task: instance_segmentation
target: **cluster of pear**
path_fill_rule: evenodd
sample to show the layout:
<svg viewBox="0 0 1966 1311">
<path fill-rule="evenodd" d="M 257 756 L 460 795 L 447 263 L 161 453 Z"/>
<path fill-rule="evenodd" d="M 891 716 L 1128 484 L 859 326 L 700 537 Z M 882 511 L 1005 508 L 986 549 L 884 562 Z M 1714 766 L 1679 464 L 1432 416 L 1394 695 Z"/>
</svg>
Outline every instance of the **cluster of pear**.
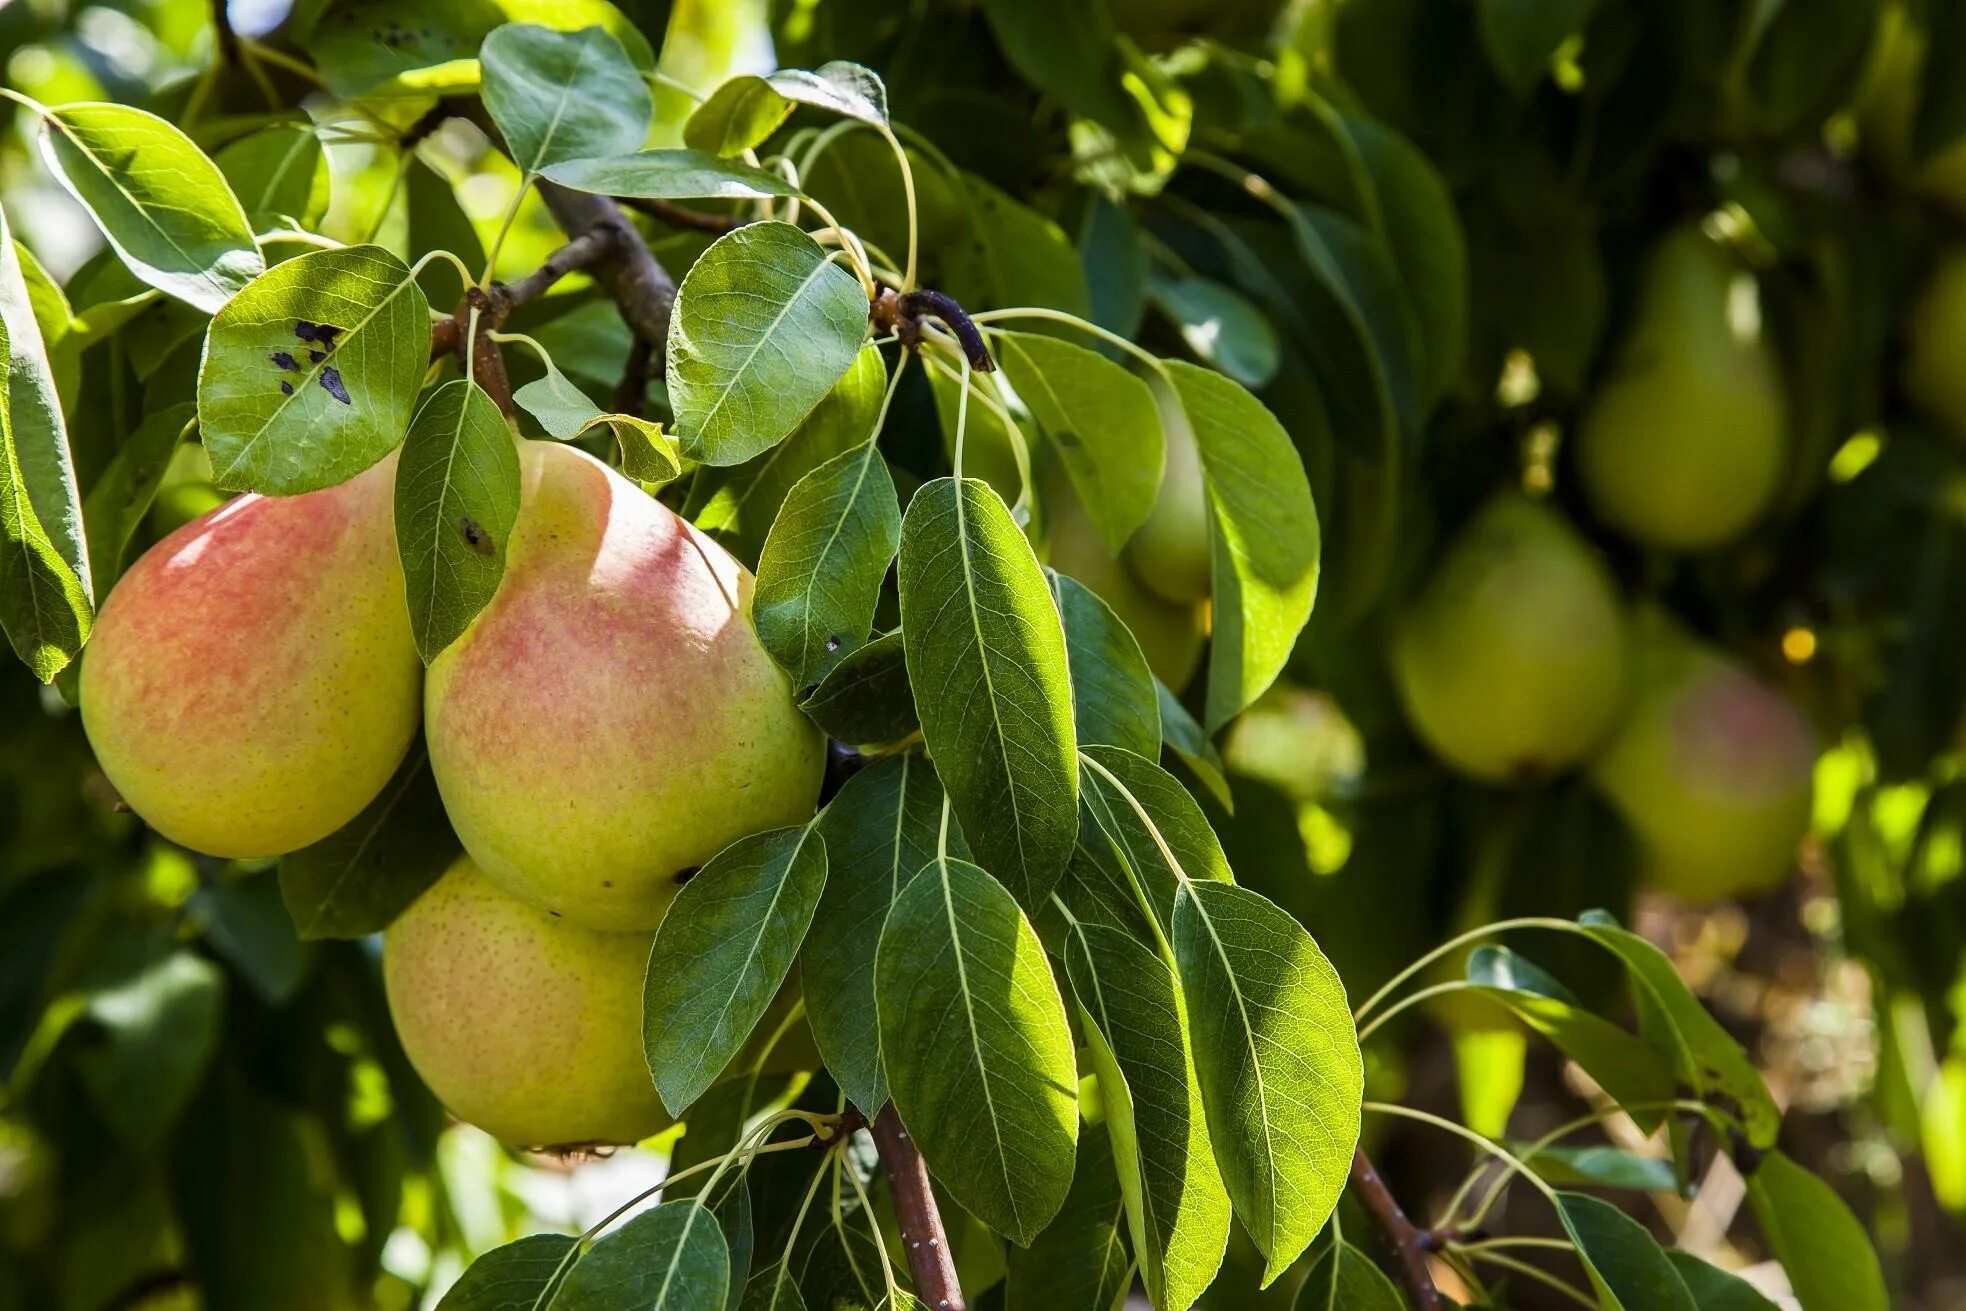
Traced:
<svg viewBox="0 0 1966 1311">
<path fill-rule="evenodd" d="M 824 746 L 750 622 L 751 575 L 729 554 L 610 468 L 568 445 L 521 442 L 521 505 L 499 591 L 463 634 L 424 670 L 412 639 L 396 538 L 394 457 L 339 486 L 292 497 L 239 496 L 169 534 L 130 568 L 104 604 L 81 674 L 82 720 L 103 771 L 131 808 L 164 837 L 216 857 L 269 857 L 302 849 L 353 822 L 388 788 L 422 724 L 431 770 L 466 855 L 387 930 L 383 963 L 391 1010 L 412 1063 L 451 1111 L 515 1145 L 635 1142 L 666 1122 L 642 1055 L 642 980 L 654 931 L 683 879 L 734 838 L 810 816 L 823 772 Z"/>
<path fill-rule="evenodd" d="M 1396 624 L 1391 650 L 1394 679 L 1411 723 L 1433 750 L 1463 774 L 1497 783 L 1532 781 L 1583 764 L 1641 841 L 1649 882 L 1688 898 L 1719 898 L 1766 890 L 1786 879 L 1810 817 L 1816 739 L 1805 716 L 1786 696 L 1649 604 L 1629 612 L 1609 567 L 1591 543 L 1553 506 L 1508 491 L 1481 509 L 1453 542 Z M 1762 333 L 1753 278 L 1696 227 L 1668 235 L 1651 258 L 1631 325 L 1577 432 L 1576 464 L 1584 496 L 1600 519 L 1643 546 L 1676 553 L 1709 549 L 1737 538 L 1767 509 L 1785 469 L 1788 437 L 1778 360 Z"/>
</svg>

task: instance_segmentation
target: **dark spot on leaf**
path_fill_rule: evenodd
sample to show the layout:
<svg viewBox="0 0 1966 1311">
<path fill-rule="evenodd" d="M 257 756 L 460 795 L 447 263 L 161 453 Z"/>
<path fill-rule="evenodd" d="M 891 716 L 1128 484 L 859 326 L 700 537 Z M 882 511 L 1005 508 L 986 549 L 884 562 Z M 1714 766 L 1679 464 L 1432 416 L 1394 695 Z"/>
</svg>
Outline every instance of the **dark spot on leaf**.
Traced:
<svg viewBox="0 0 1966 1311">
<path fill-rule="evenodd" d="M 463 539 L 476 554 L 489 557 L 495 554 L 496 547 L 491 537 L 477 521 L 467 514 L 459 518 L 459 530 Z"/>
<path fill-rule="evenodd" d="M 837 635 L 829 635 L 825 641 L 825 648 L 829 653 L 836 652 L 840 649 L 842 642 L 841 638 Z"/>
<path fill-rule="evenodd" d="M 291 396 L 294 390 L 291 383 L 283 380 L 279 385 L 283 396 Z"/>
<path fill-rule="evenodd" d="M 678 871 L 674 877 L 674 881 L 679 885 L 687 884 L 700 870 L 701 866 L 691 866 Z"/>
<path fill-rule="evenodd" d="M 319 379 L 320 386 L 344 405 L 353 404 L 338 369 L 331 366 L 322 370 Z"/>
<path fill-rule="evenodd" d="M 335 345 L 335 338 L 344 330 L 338 326 L 314 323 L 306 320 L 297 320 L 293 334 L 301 341 L 318 344 L 325 350 L 331 351 Z"/>
<path fill-rule="evenodd" d="M 1067 448 L 1079 448 L 1084 444 L 1074 431 L 1067 428 L 1050 433 L 1054 441 L 1061 446 Z"/>
<path fill-rule="evenodd" d="M 319 363 L 327 357 L 323 351 L 310 350 L 308 353 L 310 363 Z"/>
<path fill-rule="evenodd" d="M 301 372 L 301 367 L 292 354 L 284 351 L 272 353 L 269 357 L 271 361 L 283 371 L 292 372 Z"/>
</svg>

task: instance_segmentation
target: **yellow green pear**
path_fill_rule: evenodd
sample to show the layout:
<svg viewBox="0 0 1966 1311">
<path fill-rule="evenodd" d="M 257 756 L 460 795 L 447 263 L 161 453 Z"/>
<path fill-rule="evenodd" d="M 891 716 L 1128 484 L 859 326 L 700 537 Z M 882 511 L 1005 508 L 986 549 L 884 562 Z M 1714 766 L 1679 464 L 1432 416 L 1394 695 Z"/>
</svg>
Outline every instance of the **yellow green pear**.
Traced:
<svg viewBox="0 0 1966 1311">
<path fill-rule="evenodd" d="M 464 634 L 431 664 L 427 685 L 426 729 L 433 771 L 449 815 L 466 849 L 489 878 L 522 900 L 588 927 L 618 931 L 656 928 L 684 876 L 741 835 L 806 820 L 813 812 L 823 767 L 824 739 L 794 705 L 790 684 L 760 644 L 750 617 L 753 578 L 731 555 L 623 477 L 573 446 L 526 441 L 521 449 L 521 506 L 499 591 Z"/>
<path fill-rule="evenodd" d="M 1956 246 L 1939 255 L 1907 315 L 1902 381 L 1907 398 L 1954 436 L 1966 441 L 1966 246 Z"/>
<path fill-rule="evenodd" d="M 98 762 L 117 792 L 152 828 L 190 849 L 221 857 L 267 857 L 291 852 L 327 836 L 355 817 L 388 781 L 414 736 L 421 706 L 422 670 L 411 635 L 393 530 L 394 456 L 344 484 L 292 497 L 240 496 L 178 528 L 141 556 L 113 588 L 98 619 L 79 678 L 83 723 Z"/>
<path fill-rule="evenodd" d="M 1487 503 L 1448 546 L 1427 582 L 1396 621 L 1391 651 L 1394 680 L 1409 718 L 1422 739 L 1449 764 L 1467 775 L 1493 782 L 1530 781 L 1562 770 L 1583 760 L 1612 729 L 1626 693 L 1626 621 L 1612 576 L 1594 548 L 1555 509 L 1509 491 Z"/>
<path fill-rule="evenodd" d="M 1777 356 L 1763 328 L 1754 277 L 1732 254 L 1693 225 L 1669 234 L 1648 261 L 1633 319 L 1577 433 L 1577 466 L 1586 494 L 1600 518 L 1641 543 L 1670 551 L 1699 551 L 1719 546 L 1743 534 L 1768 506 L 1781 481 L 1788 447 L 1786 400 Z"/>
<path fill-rule="evenodd" d="M 1153 387 L 1165 438 L 1164 471 L 1157 499 L 1148 516 L 1125 545 L 1124 556 L 1135 577 L 1162 600 L 1177 604 L 1190 604 L 1210 599 L 1212 584 L 1211 532 L 1205 484 L 1198 447 L 1191 423 L 1171 387 L 1163 382 Z"/>
<path fill-rule="evenodd" d="M 1808 721 L 1788 699 L 1730 659 L 1684 632 L 1663 614 L 1647 610 L 1634 623 L 1634 691 L 1629 712 L 1592 767 L 1594 778 L 1640 839 L 1647 882 L 1688 899 L 1718 899 L 1768 891 L 1783 882 L 1794 867 L 1796 848 L 1809 826 L 1817 742 Z"/>
<path fill-rule="evenodd" d="M 632 1143 L 655 1133 L 668 1123 L 643 1055 L 642 1003 L 652 934 L 603 932 L 584 928 L 506 895 L 466 857 L 461 859 L 390 926 L 384 936 L 383 969 L 388 1002 L 398 1035 L 416 1072 L 452 1113 L 514 1147 L 557 1147 Z"/>
</svg>

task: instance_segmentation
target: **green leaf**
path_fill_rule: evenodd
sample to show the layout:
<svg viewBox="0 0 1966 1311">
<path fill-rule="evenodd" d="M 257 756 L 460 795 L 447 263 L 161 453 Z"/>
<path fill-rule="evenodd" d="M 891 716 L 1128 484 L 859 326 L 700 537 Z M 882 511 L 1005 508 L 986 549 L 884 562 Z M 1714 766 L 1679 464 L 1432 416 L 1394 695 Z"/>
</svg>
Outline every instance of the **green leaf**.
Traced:
<svg viewBox="0 0 1966 1311">
<path fill-rule="evenodd" d="M 725 1305 L 729 1267 L 728 1246 L 712 1213 L 695 1200 L 668 1202 L 637 1215 L 597 1241 L 567 1274 L 551 1304 L 554 1311 L 720 1311 Z"/>
<path fill-rule="evenodd" d="M 672 1114 L 681 1115 L 735 1058 L 783 983 L 799 951 L 828 878 L 827 845 L 810 825 L 777 829 L 741 839 L 717 854 L 678 894 L 657 931 L 650 956 L 643 1007 L 644 1050 L 657 1091 Z"/>
<path fill-rule="evenodd" d="M 987 0 L 983 7 L 1006 59 L 1026 81 L 1057 98 L 1076 115 L 1091 119 L 1123 135 L 1143 131 L 1139 106 L 1121 85 L 1125 67 L 1118 54 L 1119 38 L 1106 4 L 1055 5 L 1041 0 Z"/>
<path fill-rule="evenodd" d="M 112 461 L 96 480 L 85 501 L 83 518 L 88 531 L 88 550 L 98 597 L 106 596 L 122 572 L 126 548 L 146 516 L 186 428 L 195 417 L 195 405 L 183 402 L 148 415 L 123 444 Z"/>
<path fill-rule="evenodd" d="M 131 953 L 121 954 L 87 988 L 86 1018 L 100 1033 L 76 1054 L 76 1067 L 102 1121 L 133 1147 L 145 1153 L 158 1148 L 203 1081 L 205 1069 L 219 1043 L 223 1017 L 225 975 L 214 963 L 186 949 L 125 940 Z"/>
<path fill-rule="evenodd" d="M 881 79 L 871 70 L 859 64 L 843 60 L 828 61 L 816 70 L 781 69 L 765 78 L 775 91 L 796 103 L 827 110 L 876 127 L 886 126 L 888 119 L 886 91 Z"/>
<path fill-rule="evenodd" d="M 1310 614 L 1316 591 L 1320 552 L 1317 514 L 1301 461 L 1280 423 L 1257 399 L 1231 379 L 1183 361 L 1164 364 L 1193 432 L 1204 470 L 1212 521 L 1212 585 L 1214 624 L 1205 721 L 1212 730 L 1226 722 L 1266 690 L 1286 662 Z"/>
<path fill-rule="evenodd" d="M 629 415 L 609 414 L 590 422 L 589 429 L 600 424 L 609 427 L 615 436 L 624 473 L 649 488 L 665 484 L 680 476 L 682 469 L 682 458 L 675 442 L 660 424 Z"/>
<path fill-rule="evenodd" d="M 733 1182 L 727 1184 L 723 1195 L 710 1210 L 726 1240 L 729 1270 L 723 1311 L 736 1311 L 741 1302 L 753 1259 L 756 1239 L 750 1191 L 744 1175 L 740 1173 Z"/>
<path fill-rule="evenodd" d="M 320 489 L 346 480 L 377 462 L 403 439 L 426 370 L 430 344 L 429 305 L 406 265 L 381 247 L 364 245 L 337 250 L 311 250 L 273 267 L 228 303 L 212 321 L 198 382 L 200 432 L 220 487 L 285 495 Z"/>
<path fill-rule="evenodd" d="M 1618 926 L 1595 911 L 1580 918 L 1586 934 L 1622 959 L 1640 1015 L 1640 1033 L 1674 1060 L 1678 1079 L 1710 1103 L 1736 1114 L 1744 1124 L 1750 1144 L 1760 1149 L 1773 1145 L 1781 1116 L 1760 1076 L 1739 1045 L 1690 991 L 1669 959 L 1648 941 Z"/>
<path fill-rule="evenodd" d="M 1000 498 L 979 480 L 937 479 L 917 491 L 904 516 L 897 578 L 907 665 L 925 740 L 981 863 L 1007 880 L 1023 906 L 1039 907 L 1069 858 L 1076 828 L 1077 776 L 1071 693 L 1063 630 L 1032 549 Z"/>
<path fill-rule="evenodd" d="M 78 103 L 45 110 L 42 151 L 49 168 L 91 216 L 123 263 L 146 283 L 207 313 L 214 313 L 265 268 L 246 215 L 218 167 L 179 128 L 143 110 L 120 104 Z"/>
<path fill-rule="evenodd" d="M 1078 1115 L 1073 1045 L 1064 1005 L 1037 937 L 1006 889 L 978 867 L 953 859 L 933 861 L 904 888 L 888 913 L 877 952 L 874 988 L 882 1049 L 908 1055 L 888 1067 L 892 1103 L 940 1185 L 965 1210 L 1020 1245 L 1029 1245 L 1060 1210 L 1071 1185 Z"/>
<path fill-rule="evenodd" d="M 1059 1213 L 1027 1248 L 1007 1247 L 1004 1311 L 1120 1311 L 1131 1288 L 1133 1268 L 1124 1237 L 1124 1201 L 1119 1187 L 1109 1134 L 1103 1124 L 1085 1124 L 1080 1131 L 1073 1184 Z"/>
<path fill-rule="evenodd" d="M 305 8 L 295 15 L 298 34 L 332 90 L 345 99 L 377 100 L 393 96 L 419 97 L 449 93 L 470 94 L 478 89 L 480 74 L 477 58 L 485 36 L 505 22 L 532 22 L 569 32 L 595 25 L 607 30 L 623 45 L 636 68 L 653 71 L 656 61 L 647 41 L 630 18 L 606 0 L 498 0 L 485 4 L 433 6 L 417 13 L 414 24 L 405 22 L 400 0 L 338 0 L 311 20 Z"/>
<path fill-rule="evenodd" d="M 507 546 L 519 513 L 521 475 L 515 437 L 493 399 L 473 382 L 459 378 L 440 387 L 418 411 L 408 430 L 396 474 L 394 508 L 397 540 L 413 634 L 425 664 L 456 640 L 491 600 L 504 574 Z"/>
<path fill-rule="evenodd" d="M 530 1235 L 491 1250 L 476 1259 L 438 1303 L 438 1311 L 532 1311 L 547 1304 L 563 1262 L 575 1246 L 575 1240 L 567 1235 L 543 1233 Z"/>
<path fill-rule="evenodd" d="M 1099 596 L 1070 577 L 1045 570 L 1066 638 L 1077 741 L 1082 745 L 1111 745 L 1150 758 L 1158 753 L 1161 734 L 1160 710 L 1153 676 L 1134 636 Z"/>
<path fill-rule="evenodd" d="M 1773 1151 L 1763 1158 L 1748 1177 L 1748 1201 L 1775 1257 L 1781 1262 L 1802 1311 L 1886 1311 L 1891 1302 L 1878 1259 L 1867 1231 L 1832 1187 L 1780 1151 Z"/>
<path fill-rule="evenodd" d="M 703 469 L 696 478 L 710 490 L 692 517 L 699 527 L 723 536 L 742 559 L 755 560 L 785 498 L 796 481 L 828 460 L 875 437 L 889 376 L 878 346 L 863 344 L 852 365 L 784 441 L 745 464 L 724 470 Z"/>
<path fill-rule="evenodd" d="M 693 111 L 683 128 L 684 143 L 690 148 L 720 156 L 737 156 L 764 143 L 794 111 L 796 104 L 779 93 L 763 77 L 748 75 L 727 80 Z"/>
<path fill-rule="evenodd" d="M 1155 682 L 1162 732 L 1162 744 L 1186 766 L 1225 810 L 1233 813 L 1233 801 L 1226 775 L 1226 767 L 1210 737 L 1167 685 L 1156 678 Z"/>
<path fill-rule="evenodd" d="M 919 730 L 920 724 L 908 678 L 903 636 L 899 630 L 881 636 L 850 653 L 799 705 L 830 737 L 855 745 L 878 746 L 901 741 Z"/>
<path fill-rule="evenodd" d="M 1192 880 L 1230 882 L 1234 880 L 1220 841 L 1190 792 L 1152 761 L 1117 747 L 1093 746 L 1083 749 L 1082 802 L 1115 859 L 1145 891 L 1164 932 L 1171 929 L 1179 884 Z"/>
<path fill-rule="evenodd" d="M 457 191 L 450 180 L 418 156 L 407 161 L 403 184 L 407 222 L 407 249 L 414 251 L 448 250 L 459 257 L 468 268 L 483 268 L 488 261 L 482 238 L 459 202 Z M 418 282 L 433 305 L 455 307 L 465 292 L 465 276 L 448 260 L 438 259 L 423 267 Z M 610 302 L 602 306 L 619 321 L 618 314 Z"/>
<path fill-rule="evenodd" d="M 541 356 L 540 361 L 545 371 L 542 377 L 517 388 L 513 394 L 513 402 L 533 416 L 550 436 L 564 440 L 578 437 L 597 420 L 604 417 L 604 412 L 547 357 Z"/>
<path fill-rule="evenodd" d="M 824 463 L 794 485 L 768 535 L 757 571 L 752 610 L 760 639 L 797 688 L 806 688 L 825 678 L 849 654 L 867 642 L 882 583 L 900 542 L 901 516 L 892 478 L 876 444 L 871 440 Z"/>
<path fill-rule="evenodd" d="M 17 259 L 26 297 L 39 331 L 61 411 L 66 413 L 74 412 L 79 400 L 83 336 L 66 294 L 25 245 L 16 240 L 11 242 L 12 256 Z M 0 231 L 4 231 L 4 215 L 0 213 Z M 0 254 L 0 264 L 7 264 L 7 257 Z"/>
<path fill-rule="evenodd" d="M 283 1006 L 292 998 L 305 978 L 315 952 L 299 940 L 282 900 L 276 875 L 255 871 L 200 886 L 185 907 L 211 947 L 238 971 L 262 999 L 272 1006 Z"/>
<path fill-rule="evenodd" d="M 1049 336 L 1005 331 L 995 336 L 996 358 L 1013 387 L 1056 448 L 1084 505 L 1115 556 L 1152 510 L 1160 490 L 1164 460 L 1163 434 L 1152 392 L 1141 379 L 1096 352 Z"/>
<path fill-rule="evenodd" d="M 301 940 L 329 938 L 359 939 L 382 931 L 444 873 L 462 849 L 450 826 L 428 762 L 427 752 L 419 742 L 378 796 L 353 821 L 325 839 L 280 859 L 279 880 L 283 899 Z"/>
<path fill-rule="evenodd" d="M 1178 891 L 1173 917 L 1173 949 L 1190 1016 L 1191 1033 L 1212 1139 L 1237 1216 L 1266 1260 L 1265 1287 L 1289 1266 L 1323 1227 L 1344 1186 L 1359 1135 L 1363 1063 L 1341 980 L 1301 924 L 1259 894 L 1230 884 L 1189 880 Z"/>
<path fill-rule="evenodd" d="M 1180 989 L 1165 961 L 1121 931 L 1097 924 L 1073 922 L 1067 939 L 1066 970 L 1083 1015 L 1125 1200 L 1133 1248 L 1152 1305 L 1165 1311 L 1185 1311 L 1216 1277 L 1229 1239 L 1231 1210 L 1211 1145 Z"/>
<path fill-rule="evenodd" d="M 675 443 L 658 423 L 632 415 L 604 412 L 543 353 L 539 358 L 545 374 L 513 392 L 513 402 L 531 414 L 551 437 L 564 440 L 578 439 L 597 428 L 606 427 L 616 440 L 625 474 L 645 484 L 662 484 L 673 480 L 681 474 L 681 459 Z"/>
<path fill-rule="evenodd" d="M 1559 45 L 1582 32 L 1597 0 L 1480 0 L 1476 7 L 1482 44 L 1492 66 L 1517 97 L 1527 95 L 1543 77 Z"/>
<path fill-rule="evenodd" d="M 875 962 L 880 930 L 898 893 L 937 854 L 944 795 L 933 764 L 924 756 L 906 754 L 881 760 L 849 778 L 816 822 L 828 852 L 829 876 L 800 955 L 801 979 L 809 1023 L 828 1070 L 855 1106 L 879 1108 L 887 1099 L 887 1081 L 881 1058 L 874 988 Z M 949 841 L 953 855 L 963 855 L 967 849 L 952 824 Z"/>
<path fill-rule="evenodd" d="M 305 228 L 318 223 L 328 207 L 330 182 L 327 158 L 316 130 L 311 124 L 282 124 L 238 138 L 219 151 L 213 160 L 243 207 L 249 230 L 257 233 L 292 224 Z"/>
<path fill-rule="evenodd" d="M 1611 1204 L 1583 1193 L 1557 1193 L 1559 1214 L 1566 1232 L 1572 1238 L 1604 1311 L 1700 1311 L 1663 1249 L 1644 1227 Z"/>
<path fill-rule="evenodd" d="M 639 152 L 573 160 L 545 169 L 544 177 L 575 190 L 610 195 L 660 199 L 705 199 L 742 200 L 800 195 L 798 188 L 777 174 L 696 149 L 658 148 Z"/>
<path fill-rule="evenodd" d="M 1552 1185 L 1569 1187 L 1590 1186 L 1646 1191 L 1670 1192 L 1677 1189 L 1678 1181 L 1671 1161 L 1660 1157 L 1641 1156 L 1606 1146 L 1563 1147 L 1547 1146 L 1530 1154 L 1531 1144 L 1515 1144 L 1513 1149 L 1536 1174 Z"/>
<path fill-rule="evenodd" d="M 1083 315 L 1090 303 L 1084 270 L 1068 237 L 1055 221 L 1017 201 L 992 184 L 970 173 L 960 176 L 960 196 L 965 199 L 966 240 L 955 241 L 944 254 L 946 290 L 967 307 L 1045 306 Z"/>
<path fill-rule="evenodd" d="M 566 33 L 522 22 L 498 27 L 485 38 L 480 54 L 483 100 L 520 171 L 531 175 L 559 162 L 628 153 L 642 145 L 648 133 L 653 104 L 646 85 L 620 42 L 599 26 Z"/>
<path fill-rule="evenodd" d="M 1347 1241 L 1337 1241 L 1326 1247 L 1313 1265 L 1295 1303 L 1296 1311 L 1407 1311 L 1407 1303 L 1389 1277 L 1357 1246 Z"/>
<path fill-rule="evenodd" d="M 718 239 L 692 267 L 680 286 L 670 325 L 667 358 L 669 395 L 686 455 L 712 465 L 738 464 L 776 444 L 807 416 L 855 360 L 866 337 L 867 301 L 854 277 L 831 261 L 811 237 L 788 223 L 766 222 L 748 225 Z"/>
<path fill-rule="evenodd" d="M 1280 348 L 1275 331 L 1259 309 L 1242 294 L 1214 280 L 1191 275 L 1183 277 L 1154 276 L 1148 280 L 1148 294 L 1153 304 L 1172 321 L 1189 349 L 1210 365 L 1247 387 L 1262 387 L 1268 383 L 1278 368 Z"/>
<path fill-rule="evenodd" d="M 786 1263 L 781 1261 L 753 1274 L 747 1283 L 739 1311 L 805 1311 L 805 1303 L 797 1285 L 797 1279 L 791 1275 Z"/>
<path fill-rule="evenodd" d="M 1701 1311 L 1777 1311 L 1776 1305 L 1745 1280 L 1685 1251 L 1671 1249 L 1666 1255 Z"/>
</svg>

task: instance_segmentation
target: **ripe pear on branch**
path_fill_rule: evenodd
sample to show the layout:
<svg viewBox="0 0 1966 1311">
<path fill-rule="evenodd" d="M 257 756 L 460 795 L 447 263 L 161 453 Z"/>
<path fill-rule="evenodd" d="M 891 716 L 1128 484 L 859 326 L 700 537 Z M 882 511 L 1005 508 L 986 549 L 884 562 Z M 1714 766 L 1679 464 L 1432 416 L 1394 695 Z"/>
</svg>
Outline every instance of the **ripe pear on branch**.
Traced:
<svg viewBox="0 0 1966 1311">
<path fill-rule="evenodd" d="M 737 837 L 810 817 L 823 770 L 824 739 L 796 708 L 789 683 L 760 643 L 750 617 L 753 578 L 731 555 L 615 471 L 570 445 L 524 442 L 520 509 L 499 591 L 470 627 L 429 667 L 425 724 L 435 777 L 457 834 L 486 875 L 511 894 L 580 925 L 613 931 L 655 929 L 684 877 Z"/>
<path fill-rule="evenodd" d="M 239 496 L 167 535 L 133 565 L 108 596 L 83 663 L 80 684 L 83 722 L 102 771 L 133 810 L 162 835 L 200 852 L 220 857 L 265 857 L 291 852 L 325 837 L 355 817 L 386 784 L 414 736 L 421 704 L 422 673 L 405 608 L 392 511 L 394 456 L 343 484 L 293 497 Z"/>
</svg>

